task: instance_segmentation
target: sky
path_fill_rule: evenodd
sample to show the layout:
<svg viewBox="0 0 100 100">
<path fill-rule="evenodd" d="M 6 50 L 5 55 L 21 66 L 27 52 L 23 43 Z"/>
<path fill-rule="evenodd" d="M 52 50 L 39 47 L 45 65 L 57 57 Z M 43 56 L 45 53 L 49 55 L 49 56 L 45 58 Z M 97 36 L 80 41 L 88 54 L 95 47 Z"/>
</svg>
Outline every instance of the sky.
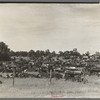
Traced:
<svg viewBox="0 0 100 100">
<path fill-rule="evenodd" d="M 96 51 L 100 52 L 100 5 L 98 4 L 33 4 L 21 4 L 23 3 L 19 4 L 14 3 L 16 4 L 0 4 L 0 41 L 4 42 L 8 45 L 11 50 L 16 51 L 28 51 L 32 49 L 35 50 L 43 50 L 50 49 L 50 51 L 57 51 L 55 52 L 61 51 L 72 50 L 76 47 L 80 53 L 84 53 L 88 51 L 92 54 L 96 52 Z"/>
</svg>

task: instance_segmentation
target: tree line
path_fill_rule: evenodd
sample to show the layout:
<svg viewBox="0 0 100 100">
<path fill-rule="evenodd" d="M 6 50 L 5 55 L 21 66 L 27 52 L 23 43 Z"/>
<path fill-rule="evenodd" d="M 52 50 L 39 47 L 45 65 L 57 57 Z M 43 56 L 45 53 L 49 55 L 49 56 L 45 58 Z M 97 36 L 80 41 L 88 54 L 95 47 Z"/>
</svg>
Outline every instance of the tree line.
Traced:
<svg viewBox="0 0 100 100">
<path fill-rule="evenodd" d="M 44 51 L 42 50 L 33 51 L 35 50 L 25 51 L 16 51 L 16 52 L 10 49 L 6 43 L 2 42 L 0 42 L 0 61 L 11 61 L 11 57 L 13 56 L 18 57 L 28 57 L 35 62 L 35 64 L 41 65 L 41 63 L 46 62 L 56 63 L 56 66 L 58 62 L 58 65 L 63 65 L 78 66 L 82 66 L 86 65 L 85 66 L 89 64 L 95 64 L 100 63 L 100 53 L 98 52 L 94 53 L 96 54 L 90 55 L 89 51 L 83 54 L 82 54 L 77 51 L 77 48 L 72 49 L 74 50 L 68 51 L 59 51 L 59 53 L 54 52 L 56 51 L 50 52 L 50 50 L 48 49 Z"/>
</svg>

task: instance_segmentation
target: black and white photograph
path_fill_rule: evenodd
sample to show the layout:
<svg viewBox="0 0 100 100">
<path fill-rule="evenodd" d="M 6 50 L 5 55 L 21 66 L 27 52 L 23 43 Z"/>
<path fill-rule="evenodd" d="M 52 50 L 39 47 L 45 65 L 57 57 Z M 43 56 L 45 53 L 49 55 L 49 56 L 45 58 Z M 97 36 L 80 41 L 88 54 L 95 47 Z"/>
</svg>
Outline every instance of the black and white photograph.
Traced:
<svg viewBox="0 0 100 100">
<path fill-rule="evenodd" d="M 78 4 L 56 3 L 0 3 L 0 98 L 100 98 L 100 4 Z"/>
</svg>

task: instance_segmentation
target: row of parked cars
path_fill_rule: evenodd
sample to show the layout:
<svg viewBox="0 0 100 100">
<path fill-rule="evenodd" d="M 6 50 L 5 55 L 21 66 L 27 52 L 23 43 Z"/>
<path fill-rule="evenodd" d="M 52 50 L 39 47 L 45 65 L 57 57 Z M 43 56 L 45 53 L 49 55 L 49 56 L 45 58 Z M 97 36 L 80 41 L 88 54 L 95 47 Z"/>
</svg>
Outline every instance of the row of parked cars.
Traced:
<svg viewBox="0 0 100 100">
<path fill-rule="evenodd" d="M 54 68 L 52 71 L 52 78 L 60 79 L 62 78 L 66 80 L 70 80 L 74 81 L 81 82 L 85 83 L 88 82 L 88 81 L 85 76 L 87 75 L 86 71 L 88 70 L 90 76 L 91 75 L 94 73 L 97 73 L 98 76 L 100 76 L 100 68 L 95 68 L 97 67 L 91 68 L 89 68 L 87 69 L 83 67 L 66 67 L 64 68 Z M 48 78 L 50 77 L 50 71 L 48 70 L 48 66 L 44 66 L 43 68 L 43 66 L 39 69 L 40 68 L 36 68 L 36 70 L 30 70 L 26 69 L 22 71 L 15 71 L 15 77 L 22 78 L 34 77 L 39 78 L 45 78 L 43 77 Z M 6 78 L 12 78 L 13 76 L 13 70 L 11 69 L 7 69 L 5 70 L 1 72 L 0 71 L 0 76 Z"/>
</svg>

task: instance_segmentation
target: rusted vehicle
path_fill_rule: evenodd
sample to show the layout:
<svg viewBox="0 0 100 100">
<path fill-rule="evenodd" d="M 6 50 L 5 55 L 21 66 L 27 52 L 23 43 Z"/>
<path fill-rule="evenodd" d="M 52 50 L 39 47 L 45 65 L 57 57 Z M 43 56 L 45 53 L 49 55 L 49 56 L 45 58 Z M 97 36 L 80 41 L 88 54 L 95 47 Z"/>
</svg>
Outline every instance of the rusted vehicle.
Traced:
<svg viewBox="0 0 100 100">
<path fill-rule="evenodd" d="M 94 68 L 90 68 L 89 71 L 89 75 L 91 76 L 92 75 L 96 75 L 100 76 L 100 67 L 92 67 Z"/>
<path fill-rule="evenodd" d="M 71 67 L 67 67 L 65 70 L 65 77 L 64 75 L 65 80 L 70 80 L 74 81 L 81 82 L 85 83 L 89 81 L 85 78 L 84 70 L 81 68 Z"/>
<path fill-rule="evenodd" d="M 42 66 L 39 70 L 39 77 L 49 78 L 50 75 L 49 74 L 48 67 L 46 66 Z"/>
<path fill-rule="evenodd" d="M 8 69 L 4 70 L 1 74 L 3 78 L 12 78 L 13 76 L 13 71 L 11 69 Z"/>
<path fill-rule="evenodd" d="M 56 79 L 60 79 L 64 77 L 64 70 L 61 68 L 55 68 L 54 72 L 54 76 Z"/>
</svg>

